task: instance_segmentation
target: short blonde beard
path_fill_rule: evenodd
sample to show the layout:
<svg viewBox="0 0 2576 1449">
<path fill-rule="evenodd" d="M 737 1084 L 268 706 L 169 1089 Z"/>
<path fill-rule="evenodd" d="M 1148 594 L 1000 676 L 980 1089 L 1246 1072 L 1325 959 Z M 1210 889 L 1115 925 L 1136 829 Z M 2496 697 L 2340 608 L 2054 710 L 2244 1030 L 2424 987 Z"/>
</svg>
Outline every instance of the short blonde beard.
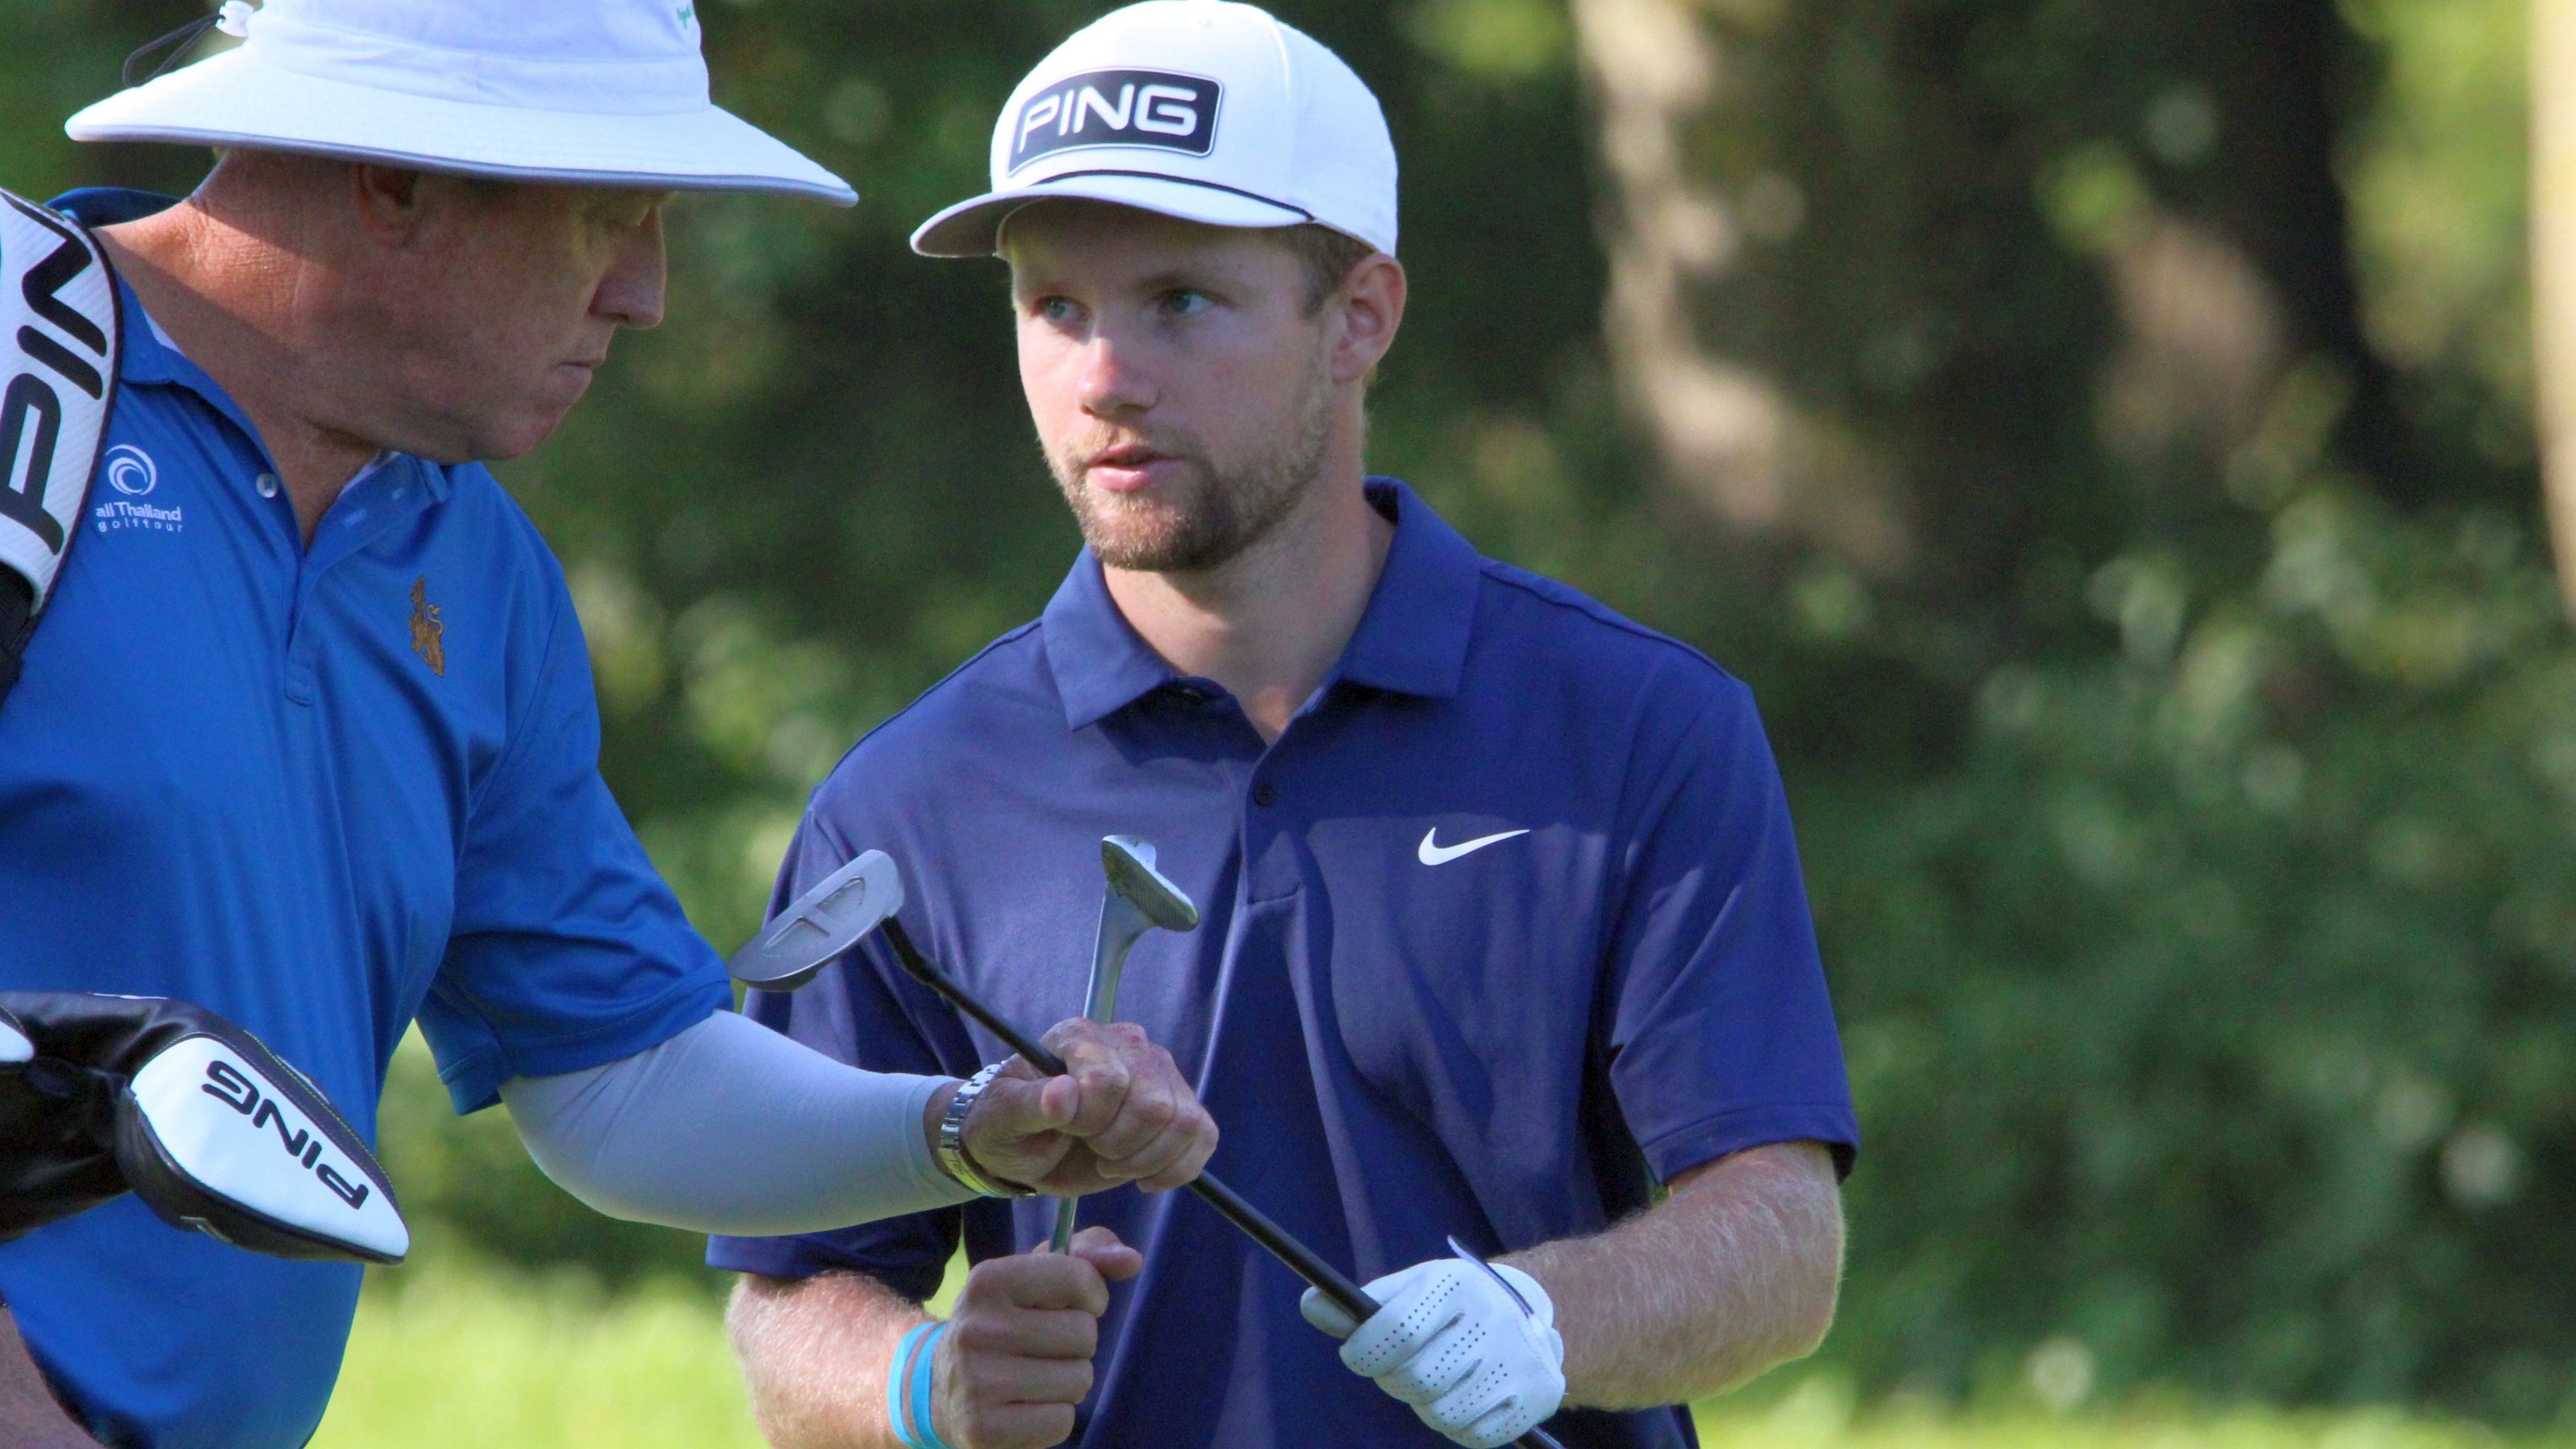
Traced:
<svg viewBox="0 0 2576 1449">
<path fill-rule="evenodd" d="M 1196 573 L 1223 567 L 1272 533 L 1307 496 L 1322 473 L 1331 437 L 1334 395 L 1328 360 L 1319 349 L 1308 389 L 1290 431 L 1276 448 L 1264 449 L 1253 463 L 1223 471 L 1200 449 L 1185 455 L 1197 482 L 1191 498 L 1173 507 L 1171 524 L 1142 539 L 1119 535 L 1080 473 L 1080 449 L 1050 450 L 1049 465 L 1087 544 L 1106 566 L 1132 571 Z M 1184 446 L 1196 440 L 1172 439 Z"/>
</svg>

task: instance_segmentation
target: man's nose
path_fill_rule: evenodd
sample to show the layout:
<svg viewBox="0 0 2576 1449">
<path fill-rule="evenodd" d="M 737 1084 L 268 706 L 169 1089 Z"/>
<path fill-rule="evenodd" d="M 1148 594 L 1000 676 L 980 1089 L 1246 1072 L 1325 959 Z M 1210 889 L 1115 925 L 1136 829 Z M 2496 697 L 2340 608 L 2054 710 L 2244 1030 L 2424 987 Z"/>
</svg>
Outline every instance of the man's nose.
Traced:
<svg viewBox="0 0 2576 1449">
<path fill-rule="evenodd" d="M 667 261 L 660 207 L 655 207 L 630 237 L 599 286 L 593 306 L 594 313 L 621 326 L 646 329 L 657 326 L 664 317 L 667 276 Z"/>
<path fill-rule="evenodd" d="M 1158 390 L 1144 366 L 1135 341 L 1118 337 L 1109 328 L 1101 328 L 1084 343 L 1077 381 L 1078 398 L 1085 412 L 1104 417 L 1141 412 L 1151 408 L 1158 399 Z"/>
</svg>

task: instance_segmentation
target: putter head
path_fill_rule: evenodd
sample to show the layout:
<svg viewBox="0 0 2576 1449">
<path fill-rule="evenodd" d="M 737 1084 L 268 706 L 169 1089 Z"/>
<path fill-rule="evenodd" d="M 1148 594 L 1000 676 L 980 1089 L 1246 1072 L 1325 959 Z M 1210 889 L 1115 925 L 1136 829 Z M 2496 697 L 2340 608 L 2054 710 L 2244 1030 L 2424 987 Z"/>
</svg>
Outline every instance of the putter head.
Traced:
<svg viewBox="0 0 2576 1449">
<path fill-rule="evenodd" d="M 790 991 L 808 982 L 828 963 L 891 918 L 904 902 L 901 875 L 892 860 L 881 851 L 868 850 L 810 889 L 774 917 L 727 960 L 728 971 L 736 979 L 761 990 Z"/>
<path fill-rule="evenodd" d="M 1137 911 L 1151 925 L 1172 931 L 1188 931 L 1198 926 L 1199 912 L 1191 898 L 1157 870 L 1155 848 L 1148 842 L 1134 836 L 1114 835 L 1102 839 L 1101 851 L 1104 870 L 1111 892 Z"/>
</svg>

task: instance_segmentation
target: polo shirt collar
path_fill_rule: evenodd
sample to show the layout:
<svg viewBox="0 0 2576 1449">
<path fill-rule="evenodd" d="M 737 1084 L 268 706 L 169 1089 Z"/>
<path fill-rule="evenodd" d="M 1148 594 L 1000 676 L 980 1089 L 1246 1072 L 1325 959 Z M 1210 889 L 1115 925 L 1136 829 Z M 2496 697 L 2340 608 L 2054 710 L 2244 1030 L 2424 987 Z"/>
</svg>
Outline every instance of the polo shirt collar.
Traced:
<svg viewBox="0 0 2576 1449">
<path fill-rule="evenodd" d="M 1396 529 L 1379 583 L 1334 675 L 1337 679 L 1399 693 L 1442 699 L 1456 696 L 1465 666 L 1484 562 L 1473 546 L 1401 481 L 1378 476 L 1367 483 L 1370 502 L 1394 520 Z"/>
<path fill-rule="evenodd" d="M 1371 601 L 1328 683 L 1339 681 L 1432 698 L 1452 698 L 1458 690 L 1472 629 L 1482 561 L 1468 542 L 1398 480 L 1372 476 L 1366 485 L 1370 502 L 1395 522 L 1395 535 Z M 1098 558 L 1086 547 L 1041 616 L 1042 643 L 1071 730 L 1085 729 L 1180 677 L 1131 627 L 1109 594 Z"/>
<path fill-rule="evenodd" d="M 1099 721 L 1179 677 L 1130 626 L 1108 592 L 1099 558 L 1086 546 L 1042 615 L 1042 640 L 1050 671 L 1054 675 L 1069 730 L 1080 730 Z"/>
</svg>

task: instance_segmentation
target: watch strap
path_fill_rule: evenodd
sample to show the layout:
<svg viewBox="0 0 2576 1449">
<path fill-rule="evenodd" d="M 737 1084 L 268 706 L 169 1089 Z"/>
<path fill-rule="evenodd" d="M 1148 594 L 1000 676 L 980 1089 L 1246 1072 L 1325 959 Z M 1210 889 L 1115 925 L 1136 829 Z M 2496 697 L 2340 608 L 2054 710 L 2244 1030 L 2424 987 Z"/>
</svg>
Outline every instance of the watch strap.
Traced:
<svg viewBox="0 0 2576 1449">
<path fill-rule="evenodd" d="M 965 1187 L 987 1198 L 1014 1198 L 1034 1196 L 1035 1190 L 986 1175 L 975 1163 L 964 1145 L 964 1125 L 975 1103 L 1008 1063 L 999 1061 L 983 1068 L 961 1086 L 944 1112 L 938 1135 L 937 1157 L 943 1170 Z"/>
</svg>

